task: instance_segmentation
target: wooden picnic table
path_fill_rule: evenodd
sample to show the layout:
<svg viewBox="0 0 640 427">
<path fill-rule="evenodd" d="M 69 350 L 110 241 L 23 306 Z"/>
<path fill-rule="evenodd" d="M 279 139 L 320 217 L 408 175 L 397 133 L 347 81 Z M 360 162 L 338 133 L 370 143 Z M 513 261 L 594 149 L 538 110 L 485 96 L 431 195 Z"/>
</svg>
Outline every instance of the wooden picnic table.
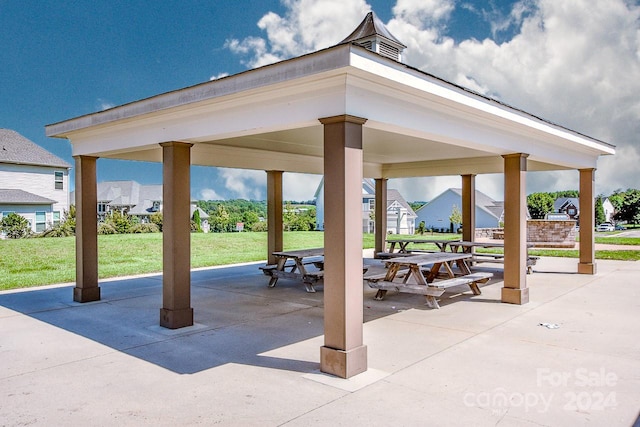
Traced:
<svg viewBox="0 0 640 427">
<path fill-rule="evenodd" d="M 363 278 L 368 281 L 370 287 L 379 289 L 374 298 L 381 301 L 389 290 L 396 290 L 400 292 L 405 292 L 425 295 L 427 304 L 433 308 L 439 308 L 436 298 L 442 295 L 448 287 L 466 284 L 470 287 L 473 293 L 477 296 L 481 293 L 477 283 L 487 281 L 493 275 L 489 273 L 471 273 L 466 261 L 473 256 L 468 253 L 436 252 L 408 256 L 394 257 L 385 261 L 387 268 L 386 273 L 366 274 Z M 443 266 L 448 280 L 435 281 Z M 458 266 L 461 275 L 456 276 L 452 268 L 454 261 Z M 432 266 L 427 269 L 423 268 L 428 265 Z"/>
<path fill-rule="evenodd" d="M 270 276 L 269 287 L 273 287 L 276 285 L 278 278 L 286 278 L 302 281 L 305 287 L 307 292 L 315 292 L 313 285 L 318 282 L 322 281 L 324 273 L 323 269 L 324 261 L 323 256 L 324 252 L 324 248 L 309 249 L 286 251 L 280 251 L 271 253 L 276 257 L 276 264 L 270 264 L 260 267 L 265 275 Z M 306 267 L 314 265 L 315 269 L 311 270 Z"/>
<path fill-rule="evenodd" d="M 443 252 L 446 250 L 448 244 L 453 242 L 457 242 L 460 240 L 450 240 L 428 239 L 402 238 L 404 239 L 389 239 L 385 242 L 389 244 L 389 249 L 388 253 L 390 256 L 395 253 L 400 253 L 405 254 L 414 252 L 407 247 L 412 244 L 430 243 L 436 245 L 439 250 Z M 399 251 L 395 252 L 396 246 L 397 246 Z"/>
</svg>

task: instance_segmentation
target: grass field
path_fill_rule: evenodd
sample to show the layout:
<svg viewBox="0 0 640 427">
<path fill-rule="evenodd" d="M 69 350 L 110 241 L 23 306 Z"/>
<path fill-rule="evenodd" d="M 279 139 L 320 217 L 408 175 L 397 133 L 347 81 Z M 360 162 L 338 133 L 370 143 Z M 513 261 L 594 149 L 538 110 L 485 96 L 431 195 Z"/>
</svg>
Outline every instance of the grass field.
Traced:
<svg viewBox="0 0 640 427">
<path fill-rule="evenodd" d="M 75 281 L 75 237 L 66 238 L 42 238 L 11 240 L 0 240 L 0 290 L 70 282 Z M 98 238 L 99 278 L 158 272 L 162 271 L 162 233 L 148 234 L 102 235 Z M 265 260 L 267 251 L 267 233 L 199 233 L 191 235 L 191 268 Z M 324 246 L 324 234 L 320 232 L 284 232 L 284 248 L 292 250 Z M 364 235 L 363 248 L 372 248 L 374 244 L 374 235 Z"/>
<path fill-rule="evenodd" d="M 70 282 L 75 281 L 75 237 L 63 238 L 41 238 L 13 240 L 0 240 L 0 290 Z M 162 233 L 151 234 L 105 235 L 98 237 L 99 262 L 99 278 L 103 278 L 157 272 L 162 271 Z M 191 268 L 265 260 L 267 251 L 267 233 L 210 233 L 210 234 L 191 234 Z M 289 250 L 319 247 L 324 246 L 324 234 L 320 232 L 284 232 L 284 247 Z M 614 250 L 610 251 L 596 251 L 596 259 L 640 260 L 640 250 Z M 598 237 L 595 242 L 623 245 L 640 245 L 640 239 L 608 237 Z M 531 250 L 534 255 L 549 256 L 578 257 L 578 250 L 545 250 Z M 415 238 L 447 240 L 461 238 L 456 234 L 427 234 Z M 374 248 L 374 235 L 364 234 L 363 248 Z M 423 244 L 412 247 L 432 250 L 438 250 L 434 244 Z"/>
</svg>

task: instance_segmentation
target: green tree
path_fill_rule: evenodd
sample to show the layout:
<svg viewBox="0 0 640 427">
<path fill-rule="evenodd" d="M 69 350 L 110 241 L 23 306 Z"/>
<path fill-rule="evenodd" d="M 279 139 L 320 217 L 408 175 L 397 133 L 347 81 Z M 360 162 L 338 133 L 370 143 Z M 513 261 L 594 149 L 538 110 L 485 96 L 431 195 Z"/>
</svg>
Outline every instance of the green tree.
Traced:
<svg viewBox="0 0 640 427">
<path fill-rule="evenodd" d="M 527 205 L 532 219 L 544 219 L 546 214 L 552 212 L 554 204 L 555 198 L 551 194 L 547 193 L 531 193 L 527 198 Z"/>
<path fill-rule="evenodd" d="M 223 204 L 218 204 L 215 209 L 210 215 L 209 222 L 210 220 L 211 230 L 214 232 L 224 232 L 229 231 L 228 229 L 230 222 L 230 217 L 229 213 Z"/>
<path fill-rule="evenodd" d="M 416 230 L 416 233 L 422 235 L 424 234 L 426 230 L 425 221 L 420 221 L 420 222 Z"/>
<path fill-rule="evenodd" d="M 459 208 L 454 204 L 452 208 L 451 214 L 449 218 L 450 222 L 454 223 L 455 224 L 461 224 L 462 222 L 462 214 Z"/>
<path fill-rule="evenodd" d="M 28 220 L 20 215 L 14 213 L 10 213 L 2 218 L 0 222 L 0 231 L 4 232 L 8 238 L 17 239 L 25 237 L 29 235 L 31 231 Z"/>
<path fill-rule="evenodd" d="M 596 198 L 595 205 L 595 223 L 598 224 L 604 223 L 606 219 L 603 204 L 603 196 L 599 196 Z"/>
<path fill-rule="evenodd" d="M 630 189 L 625 193 L 620 209 L 616 213 L 614 218 L 618 221 L 625 221 L 632 224 L 640 224 L 640 190 Z"/>
<path fill-rule="evenodd" d="M 619 211 L 621 209 L 623 202 L 625 194 L 625 192 L 618 188 L 615 192 L 608 197 L 613 206 L 615 211 Z"/>
<path fill-rule="evenodd" d="M 196 232 L 202 232 L 202 223 L 199 209 L 196 208 L 194 212 L 193 217 L 194 227 Z"/>
</svg>

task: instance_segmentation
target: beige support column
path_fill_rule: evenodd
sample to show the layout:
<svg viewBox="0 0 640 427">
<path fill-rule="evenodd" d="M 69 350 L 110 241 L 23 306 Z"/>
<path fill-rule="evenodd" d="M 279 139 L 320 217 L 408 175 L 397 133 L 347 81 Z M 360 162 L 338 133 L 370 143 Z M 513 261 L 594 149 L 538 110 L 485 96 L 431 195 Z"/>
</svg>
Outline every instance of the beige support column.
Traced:
<svg viewBox="0 0 640 427">
<path fill-rule="evenodd" d="M 375 220 L 375 254 L 386 251 L 385 245 L 387 226 L 387 187 L 388 179 L 382 178 L 377 178 L 375 181 L 375 206 L 374 210 Z"/>
<path fill-rule="evenodd" d="M 475 181 L 475 175 L 472 174 L 468 175 L 462 175 L 462 227 L 463 231 L 462 236 L 462 240 L 467 241 L 475 241 L 476 217 L 476 202 L 475 198 L 476 194 Z"/>
<path fill-rule="evenodd" d="M 595 169 L 581 169 L 579 181 L 580 185 L 580 197 L 579 201 L 580 217 L 580 224 L 579 235 L 580 239 L 578 273 L 583 274 L 596 274 L 595 251 L 594 233 L 595 225 L 595 187 L 594 183 L 595 179 Z"/>
<path fill-rule="evenodd" d="M 193 325 L 193 310 L 190 303 L 190 166 L 190 149 L 193 144 L 178 142 L 161 143 L 163 154 L 163 306 L 160 310 L 160 325 L 170 329 L 175 329 Z"/>
<path fill-rule="evenodd" d="M 267 254 L 268 264 L 275 264 L 276 260 L 272 253 L 276 251 L 283 251 L 283 226 L 282 183 L 283 171 L 267 171 L 267 215 L 268 237 L 268 252 Z"/>
<path fill-rule="evenodd" d="M 502 290 L 502 301 L 507 303 L 520 304 L 525 304 L 529 302 L 529 291 L 526 280 L 527 263 L 527 244 L 526 237 L 527 219 L 526 215 L 527 209 L 525 190 L 526 186 L 527 154 L 517 153 L 504 156 L 505 203 L 504 210 L 504 286 Z"/>
<path fill-rule="evenodd" d="M 362 220 L 361 213 L 363 160 L 362 147 L 362 126 L 367 119 L 345 115 L 319 119 L 324 126 L 325 227 L 324 324 L 324 345 L 321 349 L 321 371 L 344 378 L 351 377 L 367 370 L 367 348 L 363 344 L 363 284 L 362 261 Z"/>
<path fill-rule="evenodd" d="M 82 303 L 100 300 L 100 289 L 98 285 L 98 260 L 97 237 L 97 198 L 96 157 L 86 156 L 74 156 L 75 162 L 75 194 L 76 216 L 76 285 L 73 292 L 73 300 Z"/>
</svg>

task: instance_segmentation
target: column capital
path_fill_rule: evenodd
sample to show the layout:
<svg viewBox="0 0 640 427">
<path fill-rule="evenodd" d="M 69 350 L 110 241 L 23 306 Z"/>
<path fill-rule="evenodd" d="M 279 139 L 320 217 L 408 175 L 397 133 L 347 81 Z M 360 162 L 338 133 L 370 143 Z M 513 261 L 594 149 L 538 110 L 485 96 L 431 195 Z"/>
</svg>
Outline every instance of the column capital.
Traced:
<svg viewBox="0 0 640 427">
<path fill-rule="evenodd" d="M 323 118 L 318 119 L 323 125 L 341 123 L 345 122 L 348 123 L 352 123 L 362 125 L 366 123 L 367 119 L 346 114 L 344 115 L 340 115 Z"/>
<path fill-rule="evenodd" d="M 100 158 L 98 156 L 84 155 L 73 155 L 72 157 L 75 159 L 94 159 L 96 160 Z"/>
<path fill-rule="evenodd" d="M 587 173 L 590 172 L 592 173 L 596 171 L 598 169 L 596 168 L 581 168 L 583 169 L 578 169 L 579 172 Z"/>
<path fill-rule="evenodd" d="M 529 154 L 523 153 L 512 153 L 510 154 L 506 154 L 502 156 L 505 162 L 505 168 L 507 167 L 506 165 L 512 165 L 509 167 L 514 167 L 516 163 L 514 162 L 519 162 L 518 167 L 520 171 L 527 171 L 527 159 L 529 156 Z"/>
<path fill-rule="evenodd" d="M 159 143 L 160 146 L 165 147 L 182 146 L 186 146 L 191 147 L 195 144 L 191 143 L 184 142 L 178 141 L 166 141 L 168 142 L 163 142 Z"/>
<path fill-rule="evenodd" d="M 501 156 L 505 159 L 510 158 L 514 158 L 518 157 L 525 158 L 529 157 L 529 154 L 525 153 L 512 153 L 508 154 L 505 154 Z"/>
</svg>

